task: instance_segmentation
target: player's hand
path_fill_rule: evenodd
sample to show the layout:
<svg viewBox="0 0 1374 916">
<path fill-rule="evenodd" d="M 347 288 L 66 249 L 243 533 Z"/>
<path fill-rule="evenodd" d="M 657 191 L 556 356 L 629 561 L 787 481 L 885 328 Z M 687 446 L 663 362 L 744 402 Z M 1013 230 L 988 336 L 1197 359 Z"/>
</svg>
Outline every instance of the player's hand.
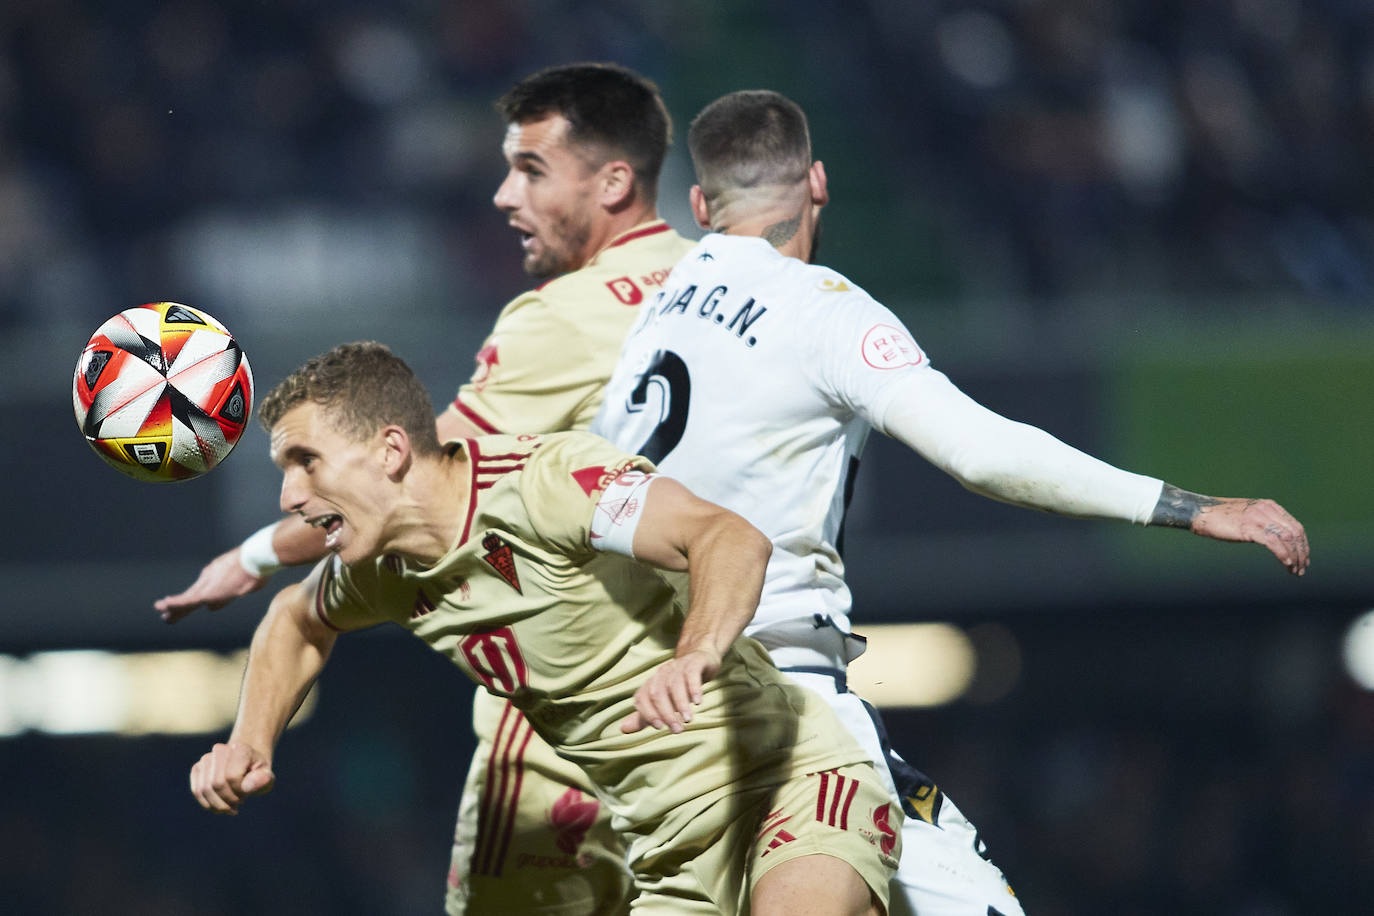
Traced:
<svg viewBox="0 0 1374 916">
<path fill-rule="evenodd" d="M 1274 501 L 1266 499 L 1223 498 L 1200 509 L 1190 525 L 1194 533 L 1219 540 L 1258 543 L 1269 549 L 1292 574 L 1300 576 L 1307 570 L 1310 559 L 1310 548 L 1304 528 L 1291 514 Z"/>
<path fill-rule="evenodd" d="M 275 778 L 266 757 L 250 746 L 241 742 L 217 743 L 192 767 L 190 775 L 190 790 L 202 807 L 214 813 L 236 815 L 245 797 L 266 793 L 273 787 Z"/>
<path fill-rule="evenodd" d="M 620 728 L 626 734 L 638 731 L 647 725 L 657 729 L 667 727 L 674 733 L 680 733 L 692 719 L 691 707 L 702 702 L 702 685 L 718 673 L 721 663 L 721 656 L 704 649 L 698 649 L 672 659 L 656 668 L 636 692 L 634 699 L 636 710 L 621 721 Z"/>
<path fill-rule="evenodd" d="M 244 569 L 239 558 L 240 548 L 236 546 L 215 558 L 202 569 L 197 579 L 184 591 L 161 598 L 154 603 L 164 622 L 174 623 L 203 605 L 212 610 L 217 610 L 236 598 L 260 589 L 266 584 L 268 578 L 255 576 Z"/>
</svg>

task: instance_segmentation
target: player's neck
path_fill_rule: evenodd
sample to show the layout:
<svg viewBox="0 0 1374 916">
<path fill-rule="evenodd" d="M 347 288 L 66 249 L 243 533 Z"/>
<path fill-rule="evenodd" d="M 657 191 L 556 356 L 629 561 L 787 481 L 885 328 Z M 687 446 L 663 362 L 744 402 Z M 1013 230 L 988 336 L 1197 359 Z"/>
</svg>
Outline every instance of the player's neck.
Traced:
<svg viewBox="0 0 1374 916">
<path fill-rule="evenodd" d="M 610 214 L 595 230 L 586 248 L 587 254 L 582 266 L 589 264 L 603 251 L 610 247 L 622 236 L 638 227 L 660 219 L 653 204 L 636 203 L 628 206 L 624 209 Z"/>
<path fill-rule="evenodd" d="M 392 507 L 386 552 L 403 556 L 423 566 L 431 566 L 448 553 L 462 532 L 471 498 L 469 460 L 462 450 L 436 459 L 415 458 L 416 464 L 407 473 L 403 497 Z"/>
<path fill-rule="evenodd" d="M 713 220 L 712 231 L 728 235 L 758 237 L 767 241 L 782 254 L 807 262 L 810 256 L 813 227 L 805 212 L 770 211 L 765 213 L 751 214 L 732 220 L 728 218 L 718 221 Z"/>
</svg>

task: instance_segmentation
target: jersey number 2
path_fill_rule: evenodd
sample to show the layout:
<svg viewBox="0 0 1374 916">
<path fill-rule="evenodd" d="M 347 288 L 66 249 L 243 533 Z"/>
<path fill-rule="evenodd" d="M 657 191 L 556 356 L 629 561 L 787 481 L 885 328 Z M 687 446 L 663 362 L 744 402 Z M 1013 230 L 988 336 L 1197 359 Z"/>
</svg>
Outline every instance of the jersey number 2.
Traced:
<svg viewBox="0 0 1374 916">
<path fill-rule="evenodd" d="M 650 386 L 655 385 L 660 388 L 663 405 L 660 420 L 647 439 L 636 451 L 656 464 L 662 461 L 678 444 L 684 433 L 687 420 L 691 388 L 688 367 L 681 357 L 668 349 L 658 352 L 627 399 L 626 409 L 632 413 L 639 413 L 648 406 Z"/>
</svg>

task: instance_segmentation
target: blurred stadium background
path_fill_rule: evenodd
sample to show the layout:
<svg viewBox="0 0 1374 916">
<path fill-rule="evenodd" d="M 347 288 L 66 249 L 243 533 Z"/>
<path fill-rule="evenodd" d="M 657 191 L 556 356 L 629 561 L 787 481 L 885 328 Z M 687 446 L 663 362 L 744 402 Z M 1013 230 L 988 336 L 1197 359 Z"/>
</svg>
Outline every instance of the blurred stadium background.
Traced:
<svg viewBox="0 0 1374 916">
<path fill-rule="evenodd" d="M 277 792 L 234 820 L 205 816 L 186 792 L 186 771 L 232 717 L 241 656 L 265 596 L 165 627 L 150 602 L 189 583 L 205 560 L 275 515 L 277 482 L 259 429 L 209 478 L 162 488 L 122 479 L 90 454 L 69 417 L 70 371 L 89 333 L 111 313 L 149 300 L 187 301 L 223 319 L 244 344 L 263 390 L 302 359 L 344 339 L 381 338 L 415 364 L 441 406 L 471 370 L 473 353 L 503 302 L 525 286 L 516 242 L 489 201 L 502 172 L 493 97 L 536 67 L 581 59 L 616 59 L 658 80 L 681 130 L 700 105 L 732 88 L 775 87 L 804 104 L 832 185 L 823 256 L 901 314 L 935 362 L 983 402 L 1114 462 L 1205 493 L 1275 497 L 1307 524 L 1316 557 L 1308 577 L 1293 581 L 1261 550 L 1024 512 L 974 497 L 887 440 L 870 444 L 849 524 L 848 553 L 860 627 L 894 626 L 874 643 L 902 649 L 855 668 L 876 690 L 922 685 L 923 697 L 893 695 L 887 719 L 898 744 L 970 813 L 1031 913 L 1278 915 L 1374 911 L 1374 678 L 1358 665 L 1374 636 L 1368 462 L 1374 443 L 1374 6 L 1364 0 L 1023 0 L 700 2 L 186 2 L 8 0 L 0 10 L 0 416 L 8 445 L 0 649 L 0 911 L 11 914 L 439 913 L 458 786 L 470 745 L 466 681 L 399 631 L 343 639 L 308 716 L 282 743 Z M 680 144 L 665 170 L 661 210 L 685 232 L 690 168 Z"/>
</svg>

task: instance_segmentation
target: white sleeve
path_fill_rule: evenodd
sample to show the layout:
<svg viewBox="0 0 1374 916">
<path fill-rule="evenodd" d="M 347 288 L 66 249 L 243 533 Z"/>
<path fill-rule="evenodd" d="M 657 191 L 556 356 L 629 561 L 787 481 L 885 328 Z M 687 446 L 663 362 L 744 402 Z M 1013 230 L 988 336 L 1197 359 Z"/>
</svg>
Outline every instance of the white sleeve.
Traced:
<svg viewBox="0 0 1374 916">
<path fill-rule="evenodd" d="M 1162 491 L 1163 481 L 1121 470 L 1068 445 L 1036 427 L 1008 419 L 984 407 L 958 389 L 944 374 L 927 366 L 927 371 L 905 373 L 895 384 L 881 417 L 869 417 L 875 428 L 903 442 L 972 491 L 1013 504 L 1078 517 L 1122 519 L 1143 525 L 1148 523 Z"/>
<path fill-rule="evenodd" d="M 876 427 L 876 419 L 891 401 L 893 388 L 907 375 L 924 373 L 930 370 L 929 360 L 901 321 L 887 308 L 861 291 L 854 290 L 824 299 L 823 331 L 809 326 L 797 328 L 803 345 L 801 365 L 810 375 L 817 390 L 833 403 L 863 418 Z"/>
</svg>

